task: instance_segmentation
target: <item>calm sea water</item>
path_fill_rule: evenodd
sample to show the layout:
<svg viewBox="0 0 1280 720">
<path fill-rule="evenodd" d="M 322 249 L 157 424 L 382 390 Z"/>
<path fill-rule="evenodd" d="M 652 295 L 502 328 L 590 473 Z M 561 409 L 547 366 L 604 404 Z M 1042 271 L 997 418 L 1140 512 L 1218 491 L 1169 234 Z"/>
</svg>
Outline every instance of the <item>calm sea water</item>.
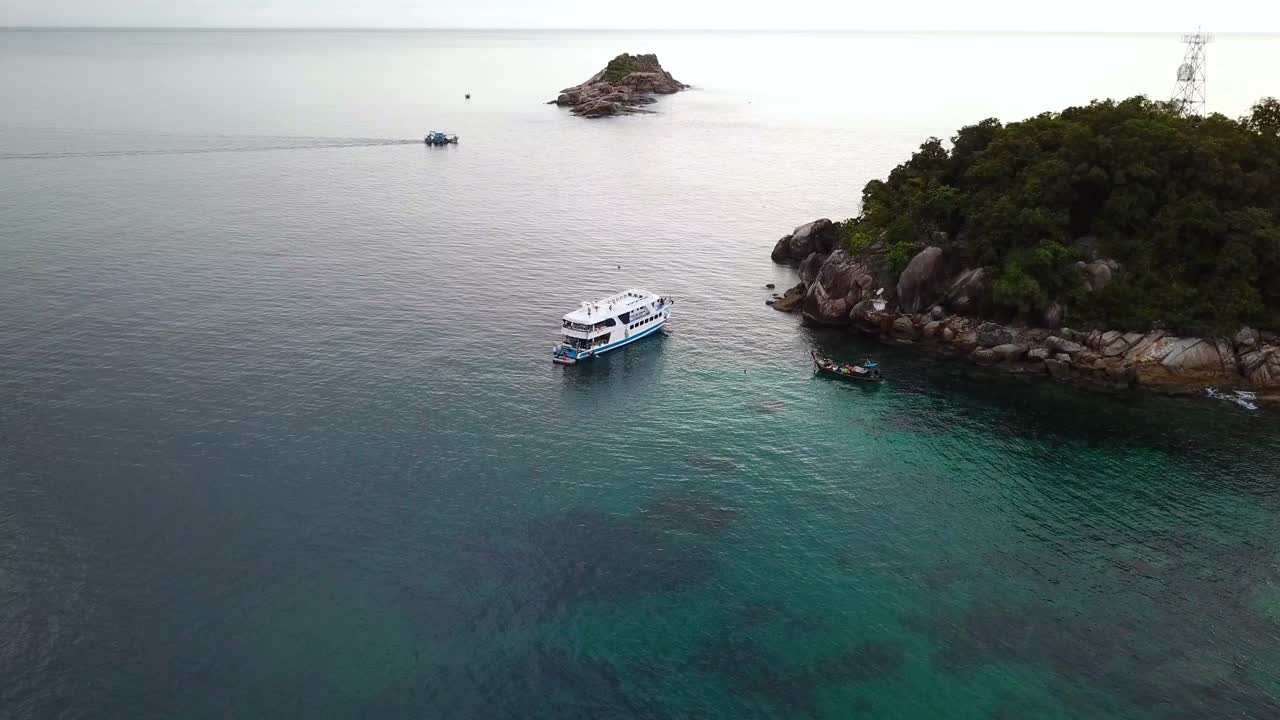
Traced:
<svg viewBox="0 0 1280 720">
<path fill-rule="evenodd" d="M 0 32 L 0 716 L 20 718 L 566 718 L 965 718 L 1276 717 L 1280 712 L 1280 422 L 1213 401 L 1111 400 L 996 377 L 808 328 L 766 307 L 764 284 L 795 281 L 767 258 L 774 239 L 802 221 L 854 214 L 862 182 L 885 173 L 922 140 L 988 116 L 1015 118 L 1101 96 L 1167 95 L 1182 51 L 1174 37 L 361 32 Z M 580 301 L 630 286 L 644 286 L 679 299 L 667 335 L 569 370 L 547 362 L 560 315 Z M 654 115 L 588 123 L 541 103 L 622 51 L 654 51 L 693 91 L 661 100 Z M 1280 66 L 1280 39 L 1229 35 L 1210 48 L 1210 106 L 1232 116 L 1274 89 L 1260 69 Z M 807 361 L 813 347 L 848 358 L 879 357 L 891 381 L 872 390 L 814 378 Z M 457 147 L 430 149 L 413 140 L 435 127 L 463 135 Z"/>
</svg>

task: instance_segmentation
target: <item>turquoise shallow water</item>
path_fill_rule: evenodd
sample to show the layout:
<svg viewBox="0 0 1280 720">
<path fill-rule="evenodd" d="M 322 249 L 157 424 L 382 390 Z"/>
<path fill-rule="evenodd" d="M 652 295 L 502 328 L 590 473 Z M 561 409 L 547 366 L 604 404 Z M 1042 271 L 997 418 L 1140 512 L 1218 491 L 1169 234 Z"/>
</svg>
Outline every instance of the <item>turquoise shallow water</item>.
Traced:
<svg viewBox="0 0 1280 720">
<path fill-rule="evenodd" d="M 862 180 L 884 172 L 925 133 L 943 133 L 968 118 L 915 118 L 921 131 L 863 117 L 856 102 L 815 117 L 795 112 L 791 98 L 753 98 L 699 51 L 797 53 L 801 64 L 855 41 L 838 37 L 194 33 L 9 33 L 0 53 L 0 84 L 21 102 L 0 141 L 0 705 L 10 717 L 1037 718 L 1275 717 L 1280 711 L 1279 426 L 1273 416 L 1208 401 L 1102 398 L 1010 379 L 801 326 L 764 306 L 766 281 L 788 286 L 792 273 L 767 261 L 775 237 L 812 216 L 846 214 Z M 663 100 L 659 115 L 588 124 L 536 103 L 616 44 L 652 48 L 698 91 Z M 574 369 L 547 361 L 559 316 L 577 300 L 641 285 L 679 299 L 667 333 Z M 813 377 L 807 359 L 812 348 L 847 358 L 878 357 L 891 381 L 870 389 Z M 440 151 L 400 143 L 427 122 L 463 134 L 463 144 Z M 903 56 L 950 51 L 915 38 L 866 40 Z M 498 88 L 485 69 L 518 65 L 538 86 Z M 474 105 L 439 99 L 464 82 L 439 69 L 478 61 L 466 75 Z M 1111 54 L 1147 48 L 1150 38 L 1089 40 Z M 409 67 L 424 76 L 419 87 L 386 78 Z M 989 114 L 1016 110 L 1023 98 L 998 96 Z M 1050 55 L 1038 71 L 1069 70 Z"/>
</svg>

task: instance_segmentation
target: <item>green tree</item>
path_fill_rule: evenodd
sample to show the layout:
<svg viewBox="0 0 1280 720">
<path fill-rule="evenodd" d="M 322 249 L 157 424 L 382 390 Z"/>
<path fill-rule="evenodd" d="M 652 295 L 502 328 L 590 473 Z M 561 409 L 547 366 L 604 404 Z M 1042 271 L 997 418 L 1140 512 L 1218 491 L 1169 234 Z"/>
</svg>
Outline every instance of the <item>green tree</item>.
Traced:
<svg viewBox="0 0 1280 720">
<path fill-rule="evenodd" d="M 1276 327 L 1280 313 L 1280 100 L 1263 98 L 1244 119 L 1184 116 L 1168 103 L 1137 97 L 1120 101 L 1104 100 L 1007 124 L 991 119 L 959 129 L 948 147 L 933 137 L 882 180 L 873 180 L 864 186 L 862 212 L 848 231 L 846 245 L 866 250 L 875 238 L 884 238 L 890 269 L 904 268 L 913 249 L 939 230 L 956 239 L 968 263 L 998 267 L 993 289 L 994 304 L 1008 312 L 1032 311 L 1054 301 L 1069 301 L 1076 316 L 1101 324 L 1225 329 L 1246 321 Z M 1103 292 L 1086 292 L 1075 267 L 1085 246 L 1119 262 L 1123 270 Z"/>
</svg>

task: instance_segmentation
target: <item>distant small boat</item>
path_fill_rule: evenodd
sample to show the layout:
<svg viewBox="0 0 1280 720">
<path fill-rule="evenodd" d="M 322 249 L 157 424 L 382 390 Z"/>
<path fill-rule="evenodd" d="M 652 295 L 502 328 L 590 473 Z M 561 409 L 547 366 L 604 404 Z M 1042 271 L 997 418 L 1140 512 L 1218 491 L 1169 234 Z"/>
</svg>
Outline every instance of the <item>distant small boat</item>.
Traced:
<svg viewBox="0 0 1280 720">
<path fill-rule="evenodd" d="M 434 130 L 427 133 L 424 139 L 425 144 L 430 145 L 439 145 L 456 144 L 458 141 L 458 136 Z"/>
<path fill-rule="evenodd" d="M 878 368 L 879 363 L 869 361 L 864 361 L 862 365 L 855 365 L 838 363 L 830 358 L 811 352 L 816 373 L 853 381 L 876 383 L 882 382 L 883 378 Z"/>
</svg>

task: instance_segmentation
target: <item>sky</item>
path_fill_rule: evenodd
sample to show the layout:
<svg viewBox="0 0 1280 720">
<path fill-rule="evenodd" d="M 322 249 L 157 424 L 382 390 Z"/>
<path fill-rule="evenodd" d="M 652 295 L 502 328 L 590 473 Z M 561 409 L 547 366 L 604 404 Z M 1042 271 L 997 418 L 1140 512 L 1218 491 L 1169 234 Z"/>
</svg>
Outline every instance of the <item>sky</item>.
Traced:
<svg viewBox="0 0 1280 720">
<path fill-rule="evenodd" d="M 1067 3 L 1030 0 L 899 0 L 895 2 L 845 0 L 651 0 L 634 4 L 602 0 L 239 0 L 0 0 L 0 26 L 194 27 L 578 28 L 591 29 L 785 29 L 965 31 L 1180 32 L 1202 28 L 1217 32 L 1280 32 L 1280 3 L 1276 0 L 1163 0 L 1073 0 Z"/>
</svg>

